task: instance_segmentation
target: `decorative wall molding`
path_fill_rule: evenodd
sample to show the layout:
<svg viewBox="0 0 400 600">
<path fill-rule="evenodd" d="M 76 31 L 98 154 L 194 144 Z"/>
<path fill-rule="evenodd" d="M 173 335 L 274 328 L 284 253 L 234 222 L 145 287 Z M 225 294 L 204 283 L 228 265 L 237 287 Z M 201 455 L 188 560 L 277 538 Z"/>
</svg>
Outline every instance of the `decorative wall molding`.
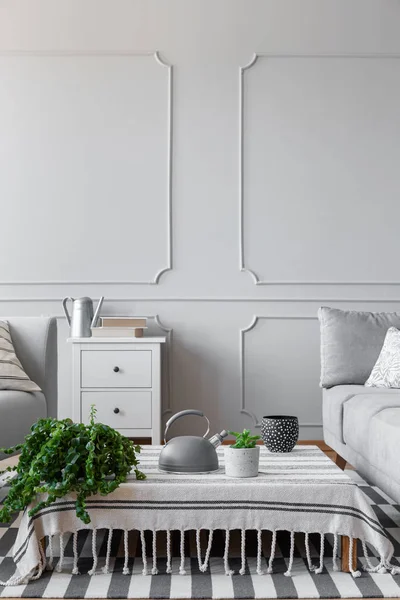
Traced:
<svg viewBox="0 0 400 600">
<path fill-rule="evenodd" d="M 162 386 L 162 404 L 164 408 L 162 414 L 164 416 L 172 413 L 173 374 L 173 360 L 172 355 L 173 333 L 173 329 L 169 328 L 162 324 L 158 314 L 153 317 L 154 321 L 159 328 L 166 333 L 167 339 L 166 350 L 164 358 L 162 362 L 162 369 L 165 363 L 166 379 L 165 385 Z M 165 391 L 166 393 L 166 403 L 165 400 Z"/>
<path fill-rule="evenodd" d="M 292 286 L 296 285 L 309 286 L 325 286 L 329 285 L 340 286 L 400 286 L 400 281 L 304 281 L 272 281 L 260 279 L 258 275 L 246 262 L 244 248 L 244 118 L 245 114 L 244 97 L 244 89 L 245 73 L 255 65 L 259 59 L 265 58 L 274 59 L 286 59 L 290 58 L 299 59 L 316 59 L 400 59 L 400 54 L 376 53 L 350 53 L 324 54 L 262 53 L 254 53 L 250 60 L 246 65 L 239 67 L 239 271 L 248 273 L 251 277 L 255 285 L 260 286 L 272 285 L 283 286 Z"/>
<path fill-rule="evenodd" d="M 245 334 L 255 328 L 259 320 L 316 320 L 319 318 L 312 316 L 257 316 L 255 315 L 248 326 L 240 330 L 240 344 L 239 348 L 240 366 L 240 413 L 245 415 L 251 418 L 255 427 L 259 428 L 261 427 L 261 423 L 255 414 L 246 408 L 245 385 Z M 301 422 L 298 424 L 302 427 L 322 427 L 322 423 L 306 422 Z"/>
<path fill-rule="evenodd" d="M 391 299 L 385 298 L 378 299 L 364 298 L 292 298 L 286 297 L 282 298 L 264 297 L 194 297 L 187 296 L 167 297 L 156 296 L 158 297 L 106 297 L 105 302 L 112 302 L 116 303 L 123 302 L 184 302 L 231 303 L 313 303 L 320 304 L 324 303 L 347 304 L 351 303 L 400 304 L 400 298 L 395 298 Z M 61 303 L 62 297 L 52 298 L 27 297 L 0 297 L 0 303 Z M 98 300 L 99 298 L 93 296 L 92 300 Z"/>
<path fill-rule="evenodd" d="M 168 70 L 167 104 L 168 104 L 167 145 L 167 162 L 168 166 L 167 171 L 168 175 L 167 186 L 167 250 L 166 265 L 159 269 L 152 280 L 144 281 L 131 281 L 127 280 L 115 281 L 110 280 L 98 281 L 8 281 L 0 280 L 0 286 L 26 286 L 63 285 L 157 285 L 162 275 L 173 269 L 173 244 L 172 240 L 173 234 L 172 230 L 173 226 L 172 221 L 172 175 L 173 117 L 173 66 L 164 60 L 159 51 L 135 53 L 136 52 L 103 51 L 8 51 L 10 52 L 0 51 L 0 58 L 4 56 L 11 57 L 15 56 L 28 57 L 28 56 L 49 57 L 144 57 L 148 56 L 153 58 L 160 66 Z"/>
</svg>

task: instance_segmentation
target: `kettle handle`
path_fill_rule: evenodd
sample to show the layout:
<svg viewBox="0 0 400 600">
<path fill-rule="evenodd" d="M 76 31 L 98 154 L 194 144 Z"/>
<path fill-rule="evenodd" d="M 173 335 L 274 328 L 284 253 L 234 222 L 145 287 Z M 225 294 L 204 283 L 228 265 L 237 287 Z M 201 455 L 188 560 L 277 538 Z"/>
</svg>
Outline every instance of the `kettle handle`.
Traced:
<svg viewBox="0 0 400 600">
<path fill-rule="evenodd" d="M 71 326 L 71 318 L 67 308 L 67 303 L 70 299 L 73 303 L 74 302 L 74 298 L 70 297 L 65 297 L 62 302 L 63 309 L 69 326 Z"/>
<path fill-rule="evenodd" d="M 188 409 L 179 412 L 174 415 L 166 422 L 164 436 L 164 443 L 167 444 L 167 433 L 171 425 L 178 419 L 184 416 L 191 415 L 203 417 L 207 420 L 207 432 L 203 435 L 204 439 L 208 434 L 210 429 L 210 423 L 208 419 L 202 411 L 193 409 Z"/>
</svg>

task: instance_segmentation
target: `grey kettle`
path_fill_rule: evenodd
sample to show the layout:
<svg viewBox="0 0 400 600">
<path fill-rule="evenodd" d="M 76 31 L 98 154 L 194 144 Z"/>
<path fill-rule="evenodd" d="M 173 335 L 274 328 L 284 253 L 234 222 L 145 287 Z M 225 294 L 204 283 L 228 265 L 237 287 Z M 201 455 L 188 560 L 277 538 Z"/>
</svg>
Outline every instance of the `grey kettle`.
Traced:
<svg viewBox="0 0 400 600">
<path fill-rule="evenodd" d="M 159 458 L 159 471 L 182 474 L 188 473 L 193 474 L 200 474 L 213 472 L 219 469 L 218 457 L 216 449 L 222 442 L 223 438 L 229 434 L 224 430 L 219 434 L 217 434 L 208 439 L 205 439 L 209 432 L 209 421 L 202 411 L 192 409 L 188 409 L 177 413 L 168 420 L 165 427 L 164 440 L 165 444 L 161 451 Z M 207 430 L 203 437 L 195 436 L 179 436 L 167 441 L 167 434 L 170 426 L 177 420 L 185 415 L 193 415 L 203 417 L 207 420 Z"/>
<path fill-rule="evenodd" d="M 63 301 L 63 307 L 70 329 L 72 338 L 91 337 L 91 327 L 97 326 L 96 325 L 98 317 L 104 298 L 103 296 L 100 299 L 95 312 L 94 311 L 92 298 L 87 297 L 83 297 L 75 299 L 71 297 L 66 297 Z M 67 302 L 72 301 L 72 312 L 70 316 L 67 307 Z"/>
</svg>

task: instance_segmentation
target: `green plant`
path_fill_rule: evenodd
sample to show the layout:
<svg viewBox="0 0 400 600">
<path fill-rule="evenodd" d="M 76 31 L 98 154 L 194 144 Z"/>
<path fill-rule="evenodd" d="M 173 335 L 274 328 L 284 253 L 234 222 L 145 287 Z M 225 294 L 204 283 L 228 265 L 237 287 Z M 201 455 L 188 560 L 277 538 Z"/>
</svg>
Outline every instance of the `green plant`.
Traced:
<svg viewBox="0 0 400 600">
<path fill-rule="evenodd" d="M 136 454 L 140 452 L 140 447 L 109 426 L 95 422 L 96 409 L 92 405 L 89 424 L 75 423 L 69 419 L 59 420 L 51 418 L 39 419 L 31 428 L 23 443 L 7 449 L 1 447 L 0 452 L 10 454 L 20 449 L 21 453 L 17 467 L 8 467 L 6 471 L 16 470 L 16 477 L 11 480 L 9 492 L 0 511 L 0 522 L 9 522 L 13 512 L 23 510 L 37 499 L 37 494 L 48 494 L 45 498 L 40 500 L 29 511 L 29 516 L 33 516 L 59 498 L 71 492 L 76 492 L 76 514 L 85 524 L 90 523 L 90 517 L 86 507 L 86 499 L 90 496 L 96 494 L 106 495 L 114 491 L 126 478 L 133 466 L 137 479 L 144 479 L 145 475 L 137 469 L 138 461 Z"/>
<path fill-rule="evenodd" d="M 250 430 L 244 429 L 242 433 L 238 432 L 230 431 L 228 433 L 236 438 L 236 442 L 230 447 L 233 448 L 241 449 L 244 448 L 255 448 L 257 440 L 261 439 L 259 435 L 251 435 Z"/>
</svg>

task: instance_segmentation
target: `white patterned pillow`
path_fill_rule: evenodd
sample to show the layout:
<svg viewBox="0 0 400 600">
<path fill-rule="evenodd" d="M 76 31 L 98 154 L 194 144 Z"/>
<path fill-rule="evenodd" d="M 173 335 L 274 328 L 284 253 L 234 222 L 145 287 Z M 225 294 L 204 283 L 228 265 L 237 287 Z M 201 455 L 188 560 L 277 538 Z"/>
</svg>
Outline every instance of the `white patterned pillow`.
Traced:
<svg viewBox="0 0 400 600">
<path fill-rule="evenodd" d="M 365 386 L 373 387 L 400 388 L 400 331 L 394 327 L 390 327 L 387 332 L 382 349 L 375 365 L 368 379 L 365 384 Z"/>
<path fill-rule="evenodd" d="M 25 372 L 15 352 L 11 337 L 8 323 L 5 321 L 0 321 L 0 390 L 9 390 L 29 392 L 41 391 L 38 385 L 31 380 Z"/>
</svg>

